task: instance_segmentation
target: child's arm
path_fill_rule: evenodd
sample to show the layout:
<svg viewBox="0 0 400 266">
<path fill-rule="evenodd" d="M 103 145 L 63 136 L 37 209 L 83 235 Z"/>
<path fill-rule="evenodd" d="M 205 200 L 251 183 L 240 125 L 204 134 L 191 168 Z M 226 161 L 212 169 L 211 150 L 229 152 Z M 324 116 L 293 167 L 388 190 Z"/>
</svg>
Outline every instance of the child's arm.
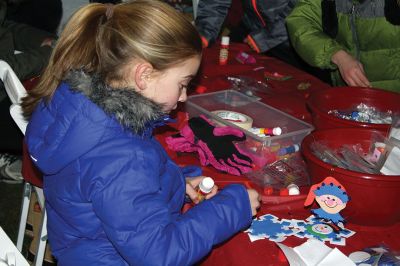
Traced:
<svg viewBox="0 0 400 266">
<path fill-rule="evenodd" d="M 225 240 L 251 223 L 252 215 L 248 193 L 242 185 L 231 185 L 212 198 L 200 204 L 181 215 L 179 211 L 183 203 L 185 190 L 185 184 L 182 179 L 170 180 L 172 175 L 177 173 L 178 167 L 172 169 L 160 166 L 160 158 L 155 158 L 155 154 L 147 150 L 134 158 L 120 158 L 118 163 L 121 167 L 121 171 L 112 177 L 112 182 L 98 186 L 92 186 L 91 196 L 95 212 L 100 219 L 107 236 L 118 251 L 128 263 L 142 265 L 190 265 L 199 260 L 211 250 L 212 246 Z M 160 188 L 169 187 L 162 182 L 172 182 L 176 188 L 172 191 L 164 191 Z M 120 160 L 126 160 L 123 164 Z"/>
<path fill-rule="evenodd" d="M 196 204 L 198 204 L 199 203 L 198 194 L 199 185 L 201 182 L 205 177 L 206 176 L 200 176 L 198 177 L 186 178 L 186 193 L 192 201 L 193 202 Z M 205 199 L 209 199 L 216 195 L 216 194 L 218 190 L 218 186 L 216 185 L 214 185 L 211 191 L 206 196 L 205 194 Z"/>
<path fill-rule="evenodd" d="M 316 67 L 327 69 L 336 69 L 337 66 L 331 61 L 331 56 L 338 51 L 345 49 L 337 41 L 323 32 L 321 16 L 322 16 L 321 5 L 321 0 L 299 0 L 289 16 L 286 19 L 287 26 L 291 42 L 297 53 L 309 64 Z"/>
</svg>

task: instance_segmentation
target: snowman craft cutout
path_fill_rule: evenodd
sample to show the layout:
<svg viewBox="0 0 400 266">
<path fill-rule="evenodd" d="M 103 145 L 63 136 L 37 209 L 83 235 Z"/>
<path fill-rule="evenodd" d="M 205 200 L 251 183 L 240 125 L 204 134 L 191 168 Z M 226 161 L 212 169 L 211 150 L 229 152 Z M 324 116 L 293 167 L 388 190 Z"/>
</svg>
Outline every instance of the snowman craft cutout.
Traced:
<svg viewBox="0 0 400 266">
<path fill-rule="evenodd" d="M 335 225 L 344 222 L 344 218 L 338 213 L 345 208 L 347 203 L 350 199 L 345 189 L 335 178 L 331 177 L 326 177 L 321 183 L 315 184 L 311 187 L 305 202 L 304 205 L 309 207 L 315 200 L 318 204 L 320 208 L 311 210 L 317 219 L 322 219 L 328 223 L 332 223 Z"/>
</svg>

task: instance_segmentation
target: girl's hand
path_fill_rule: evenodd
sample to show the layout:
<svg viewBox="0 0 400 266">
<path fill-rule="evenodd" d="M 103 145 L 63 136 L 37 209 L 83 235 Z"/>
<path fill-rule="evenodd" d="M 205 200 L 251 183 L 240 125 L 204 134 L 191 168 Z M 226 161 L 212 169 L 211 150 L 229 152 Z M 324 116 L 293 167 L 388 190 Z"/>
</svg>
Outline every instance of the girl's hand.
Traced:
<svg viewBox="0 0 400 266">
<path fill-rule="evenodd" d="M 199 177 L 194 177 L 186 178 L 186 193 L 192 201 L 193 203 L 197 204 L 199 203 L 198 194 L 197 190 L 200 183 L 205 177 L 206 176 L 197 176 Z M 212 191 L 205 196 L 205 199 L 209 199 L 216 195 L 216 194 L 218 190 L 218 186 L 216 185 L 215 184 L 212 190 Z"/>
<path fill-rule="evenodd" d="M 254 217 L 257 213 L 257 210 L 260 206 L 260 196 L 258 192 L 256 190 L 252 189 L 247 189 L 247 190 L 249 197 L 251 208 L 252 214 Z"/>
<path fill-rule="evenodd" d="M 332 62 L 336 64 L 344 81 L 350 86 L 371 87 L 370 83 L 365 74 L 363 67 L 363 65 L 352 56 L 346 52 L 341 50 L 337 52 L 332 56 Z"/>
</svg>

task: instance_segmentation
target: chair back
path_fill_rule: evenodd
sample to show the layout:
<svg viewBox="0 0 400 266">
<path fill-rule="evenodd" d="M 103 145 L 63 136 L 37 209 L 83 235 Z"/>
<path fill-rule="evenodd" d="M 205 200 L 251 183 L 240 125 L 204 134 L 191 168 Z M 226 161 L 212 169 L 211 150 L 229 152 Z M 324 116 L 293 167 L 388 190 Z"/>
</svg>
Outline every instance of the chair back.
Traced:
<svg viewBox="0 0 400 266">
<path fill-rule="evenodd" d="M 23 115 L 21 105 L 17 104 L 12 104 L 10 108 L 10 112 L 11 116 L 23 134 L 25 135 L 26 129 L 28 122 Z"/>
<path fill-rule="evenodd" d="M 22 113 L 22 109 L 20 105 L 22 98 L 27 94 L 25 89 L 21 82 L 13 70 L 7 62 L 0 60 L 0 78 L 3 82 L 6 91 L 12 104 L 10 108 L 10 113 L 13 119 L 24 135 L 26 130 L 27 125 L 27 121 L 24 117 Z"/>
<path fill-rule="evenodd" d="M 2 80 L 7 93 L 10 99 L 13 104 L 20 103 L 22 98 L 26 95 L 26 91 L 24 87 L 19 79 L 16 75 L 15 73 L 8 63 L 2 60 L 0 60 L 0 79 Z"/>
</svg>

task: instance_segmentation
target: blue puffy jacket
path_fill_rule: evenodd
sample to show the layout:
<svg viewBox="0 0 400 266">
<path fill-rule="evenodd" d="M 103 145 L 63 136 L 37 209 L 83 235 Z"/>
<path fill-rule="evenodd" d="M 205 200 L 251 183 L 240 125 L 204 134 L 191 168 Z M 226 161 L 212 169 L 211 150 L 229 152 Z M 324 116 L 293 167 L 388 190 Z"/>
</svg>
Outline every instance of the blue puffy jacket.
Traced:
<svg viewBox="0 0 400 266">
<path fill-rule="evenodd" d="M 194 207 L 184 214 L 180 212 L 185 196 L 185 179 L 181 169 L 170 159 L 162 147 L 152 136 L 152 128 L 164 122 L 165 116 L 158 105 L 132 90 L 110 88 L 98 80 L 80 72 L 72 72 L 59 87 L 49 103 L 42 102 L 35 110 L 28 126 L 26 138 L 31 158 L 44 174 L 44 189 L 48 219 L 48 235 L 52 250 L 60 265 L 191 265 L 206 255 L 214 245 L 223 241 L 251 223 L 251 212 L 248 194 L 242 185 L 231 185 L 220 192 L 214 197 Z"/>
</svg>

